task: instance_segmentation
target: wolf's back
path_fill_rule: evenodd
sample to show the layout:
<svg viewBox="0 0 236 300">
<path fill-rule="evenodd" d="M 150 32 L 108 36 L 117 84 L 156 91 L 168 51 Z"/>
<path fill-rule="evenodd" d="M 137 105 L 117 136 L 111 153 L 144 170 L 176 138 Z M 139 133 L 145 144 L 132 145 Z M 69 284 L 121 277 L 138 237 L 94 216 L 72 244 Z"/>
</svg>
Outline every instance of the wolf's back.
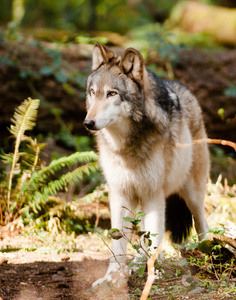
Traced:
<svg viewBox="0 0 236 300">
<path fill-rule="evenodd" d="M 205 138 L 206 136 L 205 127 L 203 122 L 202 111 L 201 109 L 198 101 L 189 89 L 189 88 L 182 83 L 177 81 L 165 80 L 164 79 L 165 86 L 173 91 L 178 97 L 180 102 L 180 106 L 182 111 L 182 116 L 185 120 L 188 126 L 192 136 L 193 140 L 196 139 Z"/>
</svg>

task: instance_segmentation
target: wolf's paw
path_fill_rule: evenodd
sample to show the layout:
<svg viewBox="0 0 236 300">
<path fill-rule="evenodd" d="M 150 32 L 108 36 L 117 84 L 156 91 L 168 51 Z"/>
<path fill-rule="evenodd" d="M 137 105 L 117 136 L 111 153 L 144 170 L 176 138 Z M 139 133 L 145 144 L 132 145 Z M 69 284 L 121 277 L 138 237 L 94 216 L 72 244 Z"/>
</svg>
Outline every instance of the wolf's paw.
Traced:
<svg viewBox="0 0 236 300">
<path fill-rule="evenodd" d="M 90 293 L 91 293 L 93 297 L 88 299 L 104 300 L 102 299 L 113 300 L 111 299 L 127 300 L 129 299 L 128 294 L 127 279 L 127 275 L 122 272 L 116 271 L 112 271 L 108 273 L 104 276 L 105 277 L 99 279 L 93 283 L 92 287 L 90 289 Z"/>
<path fill-rule="evenodd" d="M 128 273 L 129 272 L 125 273 L 123 271 L 113 270 L 107 273 L 103 278 L 101 278 L 94 282 L 92 286 L 87 292 L 88 299 L 105 300 L 103 299 L 110 300 L 118 299 L 121 300 L 129 300 L 127 283 Z"/>
<path fill-rule="evenodd" d="M 116 286 L 114 287 L 120 288 L 128 283 L 127 282 L 128 273 L 127 269 L 128 268 L 117 271 L 119 270 L 114 270 L 109 272 L 103 277 L 97 280 L 92 284 L 92 288 L 97 288 L 95 287 L 107 285 L 111 287 L 112 286 Z"/>
</svg>

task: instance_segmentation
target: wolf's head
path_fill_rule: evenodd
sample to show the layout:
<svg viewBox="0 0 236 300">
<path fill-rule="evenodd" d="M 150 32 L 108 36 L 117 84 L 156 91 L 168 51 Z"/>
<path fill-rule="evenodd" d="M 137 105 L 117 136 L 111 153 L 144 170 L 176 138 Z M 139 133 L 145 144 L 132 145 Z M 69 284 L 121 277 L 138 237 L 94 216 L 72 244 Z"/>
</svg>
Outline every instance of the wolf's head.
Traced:
<svg viewBox="0 0 236 300">
<path fill-rule="evenodd" d="M 121 57 L 117 57 L 112 51 L 99 43 L 97 43 L 94 48 L 92 63 L 92 71 L 87 80 L 86 100 L 87 104 L 87 115 L 84 124 L 87 129 L 92 130 L 99 130 L 113 125 L 126 119 L 131 119 L 136 122 L 140 122 L 142 119 L 144 111 L 145 89 L 145 82 L 147 79 L 147 71 L 145 67 L 143 58 L 139 52 L 132 48 L 127 49 Z"/>
</svg>

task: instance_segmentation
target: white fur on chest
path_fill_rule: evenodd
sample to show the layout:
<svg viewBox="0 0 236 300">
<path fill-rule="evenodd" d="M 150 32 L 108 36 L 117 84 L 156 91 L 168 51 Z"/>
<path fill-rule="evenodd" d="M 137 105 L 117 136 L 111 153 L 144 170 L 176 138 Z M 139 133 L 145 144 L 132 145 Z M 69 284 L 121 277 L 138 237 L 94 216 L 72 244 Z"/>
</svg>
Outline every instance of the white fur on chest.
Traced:
<svg viewBox="0 0 236 300">
<path fill-rule="evenodd" d="M 162 187 L 163 183 L 164 166 L 163 162 L 163 156 L 161 152 L 157 152 L 152 158 L 148 158 L 144 161 L 140 160 L 136 157 L 130 157 L 129 161 L 125 160 L 119 156 L 113 154 L 108 151 L 102 151 L 100 157 L 103 170 L 106 178 L 111 189 L 114 189 L 124 195 L 129 197 L 137 196 L 135 197 L 141 198 L 154 193 L 157 189 Z"/>
<path fill-rule="evenodd" d="M 185 182 L 192 164 L 192 147 L 183 147 L 171 146 L 171 150 L 168 155 L 167 149 L 170 149 L 169 145 L 165 145 L 164 143 L 156 144 L 154 149 L 150 149 L 150 155 L 145 158 L 147 159 L 141 159 L 137 156 L 127 155 L 119 155 L 111 148 L 106 144 L 102 142 L 99 146 L 100 150 L 100 161 L 107 181 L 111 189 L 128 198 L 132 198 L 135 197 L 141 200 L 150 197 L 148 198 L 158 197 L 158 191 L 163 191 L 166 197 L 173 193 L 177 192 Z M 185 128 L 182 135 L 180 133 L 178 143 L 191 143 L 191 133 Z"/>
</svg>

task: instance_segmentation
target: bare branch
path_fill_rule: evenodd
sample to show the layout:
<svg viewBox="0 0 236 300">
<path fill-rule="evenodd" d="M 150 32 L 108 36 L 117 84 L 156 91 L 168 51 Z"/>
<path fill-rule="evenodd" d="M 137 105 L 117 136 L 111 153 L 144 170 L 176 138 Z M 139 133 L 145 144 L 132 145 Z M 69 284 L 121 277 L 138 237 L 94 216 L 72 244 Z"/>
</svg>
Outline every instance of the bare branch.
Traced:
<svg viewBox="0 0 236 300">
<path fill-rule="evenodd" d="M 148 277 L 143 290 L 140 300 L 146 300 L 148 297 L 150 290 L 155 279 L 155 262 L 162 249 L 161 244 L 152 255 L 150 259 L 149 259 L 147 263 L 148 273 Z"/>
<path fill-rule="evenodd" d="M 194 145 L 205 143 L 212 144 L 220 144 L 222 145 L 232 147 L 236 152 L 236 143 L 226 140 L 218 139 L 214 139 L 207 138 L 203 139 L 193 140 L 193 142 L 191 143 L 184 143 L 186 144 L 176 143 L 177 148 L 178 147 L 188 147 Z"/>
</svg>

